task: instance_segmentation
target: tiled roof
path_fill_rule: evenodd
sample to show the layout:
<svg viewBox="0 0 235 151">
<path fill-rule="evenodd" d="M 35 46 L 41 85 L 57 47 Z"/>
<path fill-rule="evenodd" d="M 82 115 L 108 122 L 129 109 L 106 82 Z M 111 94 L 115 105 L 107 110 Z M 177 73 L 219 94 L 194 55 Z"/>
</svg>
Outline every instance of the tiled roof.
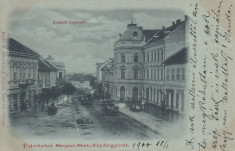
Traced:
<svg viewBox="0 0 235 151">
<path fill-rule="evenodd" d="M 145 38 L 145 42 L 146 42 L 151 38 L 158 32 L 161 30 L 142 30 L 142 32 Z"/>
<path fill-rule="evenodd" d="M 12 38 L 9 38 L 8 41 L 8 46 L 7 46 L 9 51 L 9 55 L 11 56 L 15 56 L 29 58 L 34 58 L 38 59 L 40 56 L 40 55 L 31 49 L 27 47 L 19 42 Z"/>
<path fill-rule="evenodd" d="M 54 65 L 58 67 L 65 67 L 64 63 L 62 62 L 53 62 Z"/>
<path fill-rule="evenodd" d="M 161 63 L 165 65 L 179 64 L 183 64 L 187 63 L 188 59 L 188 48 L 184 48 L 180 50 L 168 58 L 164 61 Z"/>
<path fill-rule="evenodd" d="M 55 71 L 59 70 L 50 63 L 50 62 L 43 58 L 40 58 L 39 61 L 38 66 L 39 64 L 39 69 L 37 70 L 42 71 Z"/>
<path fill-rule="evenodd" d="M 168 27 L 164 29 L 162 29 L 156 34 L 151 38 L 150 39 L 145 45 L 153 43 L 157 41 L 162 40 L 173 31 L 180 26 L 185 23 L 185 19 L 184 21 L 180 21 L 179 23 L 175 23 L 175 24 Z"/>
</svg>

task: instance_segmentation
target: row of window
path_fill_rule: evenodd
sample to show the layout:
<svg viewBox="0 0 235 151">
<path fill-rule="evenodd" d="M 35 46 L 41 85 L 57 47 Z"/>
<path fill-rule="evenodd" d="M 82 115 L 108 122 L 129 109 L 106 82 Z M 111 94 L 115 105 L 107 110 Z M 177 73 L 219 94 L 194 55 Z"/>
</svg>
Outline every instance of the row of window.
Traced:
<svg viewBox="0 0 235 151">
<path fill-rule="evenodd" d="M 159 48 L 159 49 L 149 52 L 144 53 L 143 60 L 147 62 L 154 61 L 159 61 L 163 60 L 163 55 L 164 57 L 163 52 L 163 48 Z M 126 62 L 126 57 L 125 53 L 122 53 L 121 56 L 121 62 Z M 136 52 L 134 55 L 134 60 L 132 61 L 137 62 L 138 62 L 138 55 Z"/>
<path fill-rule="evenodd" d="M 167 75 L 166 79 L 169 80 L 185 80 L 185 70 L 183 67 L 182 69 L 178 68 L 176 69 L 170 69 L 172 70 L 168 69 L 167 70 Z"/>
<path fill-rule="evenodd" d="M 164 80 L 164 73 L 163 68 L 159 69 L 148 69 L 144 70 L 144 73 L 145 79 L 156 80 Z M 178 68 L 175 70 L 176 69 L 167 69 L 167 75 L 166 79 L 169 80 L 185 80 L 185 70 L 183 67 L 182 69 Z M 138 79 L 138 69 L 133 69 L 133 79 Z M 125 79 L 125 69 L 121 69 L 121 79 Z M 176 74 L 175 72 L 176 71 Z"/>
<path fill-rule="evenodd" d="M 133 79 L 138 79 L 138 69 L 133 69 Z M 125 69 L 121 69 L 121 79 L 125 79 Z"/>
<path fill-rule="evenodd" d="M 158 80 L 163 80 L 163 68 L 159 69 L 146 69 L 144 75 L 145 75 L 145 79 Z"/>
<path fill-rule="evenodd" d="M 121 62 L 126 62 L 126 57 L 125 53 L 122 53 L 121 56 Z M 138 62 L 138 54 L 136 52 L 134 55 L 134 60 L 132 61 L 137 62 Z"/>
<path fill-rule="evenodd" d="M 26 73 L 20 73 L 19 75 L 19 79 L 17 77 L 17 72 L 14 72 L 13 76 L 13 80 L 15 81 L 18 80 L 32 79 L 36 80 L 36 73 L 31 73 L 33 74 L 30 73 L 29 72 L 27 77 L 26 78 Z"/>
<path fill-rule="evenodd" d="M 164 57 L 163 52 L 164 51 L 163 48 L 159 48 L 156 50 L 154 50 L 150 52 L 146 52 L 144 55 L 144 63 L 145 61 L 148 62 L 155 61 L 159 61 L 163 60 Z"/>
<path fill-rule="evenodd" d="M 45 83 L 48 84 L 49 84 L 50 80 L 49 75 L 45 75 Z M 37 83 L 42 84 L 43 75 L 39 75 L 39 79 L 38 80 L 39 82 Z"/>
<path fill-rule="evenodd" d="M 21 67 L 13 66 L 12 70 L 13 68 L 13 71 L 19 71 L 17 70 L 22 71 L 27 71 L 25 70 L 36 72 L 36 69 L 38 68 L 32 67 Z"/>
</svg>

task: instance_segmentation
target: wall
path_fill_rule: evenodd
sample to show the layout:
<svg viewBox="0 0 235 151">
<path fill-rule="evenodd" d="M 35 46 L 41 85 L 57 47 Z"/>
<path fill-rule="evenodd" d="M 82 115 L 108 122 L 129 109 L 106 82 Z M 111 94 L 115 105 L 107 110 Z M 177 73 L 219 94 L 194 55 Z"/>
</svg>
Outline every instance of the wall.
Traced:
<svg viewBox="0 0 235 151">
<path fill-rule="evenodd" d="M 185 41 L 185 23 L 184 23 L 178 27 L 165 38 L 165 59 L 167 59 L 167 58 L 175 53 L 186 46 Z"/>
<path fill-rule="evenodd" d="M 51 73 L 50 71 L 50 87 L 56 86 L 56 71 L 52 71 Z"/>
</svg>

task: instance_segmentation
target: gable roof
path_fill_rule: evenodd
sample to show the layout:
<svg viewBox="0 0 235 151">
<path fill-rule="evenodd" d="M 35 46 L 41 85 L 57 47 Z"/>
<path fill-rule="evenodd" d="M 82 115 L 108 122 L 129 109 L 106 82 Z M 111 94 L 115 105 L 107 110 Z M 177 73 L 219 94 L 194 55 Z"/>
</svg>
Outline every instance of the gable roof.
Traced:
<svg viewBox="0 0 235 151">
<path fill-rule="evenodd" d="M 19 42 L 12 38 L 10 38 L 8 39 L 8 43 L 7 47 L 9 51 L 9 55 L 12 56 L 22 57 L 29 58 L 33 58 L 37 59 L 41 56 L 40 55 L 31 49 L 27 47 Z"/>
<path fill-rule="evenodd" d="M 171 56 L 167 58 L 167 59 L 162 62 L 162 64 L 166 65 L 179 64 L 184 64 L 188 62 L 188 48 L 184 48 L 180 50 Z"/>
</svg>

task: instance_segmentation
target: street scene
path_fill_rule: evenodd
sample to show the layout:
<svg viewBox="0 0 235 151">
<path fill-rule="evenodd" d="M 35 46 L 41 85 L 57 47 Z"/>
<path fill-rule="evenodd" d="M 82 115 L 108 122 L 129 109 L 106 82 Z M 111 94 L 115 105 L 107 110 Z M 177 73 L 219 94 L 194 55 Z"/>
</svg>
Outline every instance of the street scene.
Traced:
<svg viewBox="0 0 235 151">
<path fill-rule="evenodd" d="M 8 98 L 9 124 L 16 135 L 28 139 L 48 139 L 115 140 L 148 140 L 162 138 L 168 138 L 177 139 L 184 136 L 185 122 L 184 118 L 187 113 L 187 86 L 188 44 L 187 40 L 188 34 L 188 16 L 177 10 L 114 10 L 89 12 L 88 10 L 71 12 L 63 10 L 45 10 L 31 9 L 30 13 L 18 12 L 12 13 L 14 21 L 10 21 L 11 26 L 8 36 L 9 65 Z M 35 17 L 40 24 L 32 24 Z M 30 32 L 25 32 L 27 28 Z"/>
</svg>

